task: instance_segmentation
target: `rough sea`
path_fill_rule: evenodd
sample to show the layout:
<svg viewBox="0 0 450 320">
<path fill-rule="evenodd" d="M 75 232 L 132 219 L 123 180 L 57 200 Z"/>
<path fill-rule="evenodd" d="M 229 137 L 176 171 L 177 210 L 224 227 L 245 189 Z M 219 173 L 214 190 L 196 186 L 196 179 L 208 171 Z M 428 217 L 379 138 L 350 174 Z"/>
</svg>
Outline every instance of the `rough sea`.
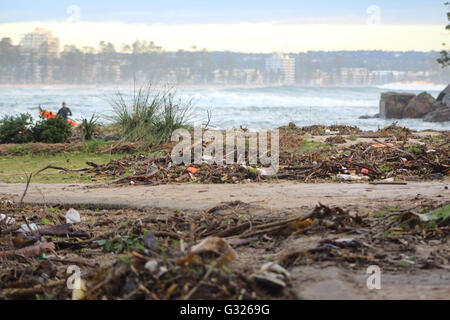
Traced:
<svg viewBox="0 0 450 320">
<path fill-rule="evenodd" d="M 364 115 L 378 114 L 380 93 L 388 91 L 409 92 L 417 94 L 426 90 L 436 98 L 446 85 L 393 84 L 378 87 L 356 88 L 318 87 L 277 87 L 255 88 L 215 88 L 177 89 L 177 96 L 184 101 L 192 100 L 193 106 L 190 123 L 206 121 L 208 109 L 212 111 L 211 124 L 218 128 L 239 128 L 241 125 L 250 129 L 273 128 L 293 122 L 299 126 L 318 124 L 340 124 L 355 125 L 366 130 L 374 130 L 391 124 L 394 120 L 378 119 L 358 119 Z M 110 100 L 118 90 L 126 96 L 131 94 L 133 88 L 82 88 L 63 88 L 47 87 L 35 88 L 18 87 L 16 88 L 0 88 L 0 115 L 28 112 L 37 119 L 39 105 L 51 111 L 58 111 L 62 101 L 66 101 L 74 114 L 73 119 L 77 121 L 84 117 L 90 117 L 94 112 L 107 122 L 111 112 Z M 397 120 L 399 125 L 419 130 L 427 129 L 450 130 L 450 123 L 430 123 L 417 119 Z"/>
</svg>

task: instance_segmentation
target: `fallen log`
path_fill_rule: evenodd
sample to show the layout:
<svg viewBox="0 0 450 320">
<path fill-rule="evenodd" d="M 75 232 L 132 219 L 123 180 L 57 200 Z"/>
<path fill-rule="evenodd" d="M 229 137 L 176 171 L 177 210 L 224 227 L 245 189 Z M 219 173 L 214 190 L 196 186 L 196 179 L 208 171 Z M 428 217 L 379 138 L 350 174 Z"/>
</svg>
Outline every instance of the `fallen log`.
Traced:
<svg viewBox="0 0 450 320">
<path fill-rule="evenodd" d="M 41 254 L 42 253 L 54 250 L 55 246 L 54 243 L 50 242 L 51 243 L 44 243 L 38 244 L 20 249 L 4 251 L 0 252 L 0 258 L 6 258 L 10 256 L 18 255 L 25 256 L 37 256 Z"/>
</svg>

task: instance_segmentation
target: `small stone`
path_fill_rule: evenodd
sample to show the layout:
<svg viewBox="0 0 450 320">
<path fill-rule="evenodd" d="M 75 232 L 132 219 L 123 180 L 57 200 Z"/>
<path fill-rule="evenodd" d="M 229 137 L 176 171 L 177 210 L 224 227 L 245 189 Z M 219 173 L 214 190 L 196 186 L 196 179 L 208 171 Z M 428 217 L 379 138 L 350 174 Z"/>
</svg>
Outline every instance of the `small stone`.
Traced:
<svg viewBox="0 0 450 320">
<path fill-rule="evenodd" d="M 157 249 L 158 245 L 158 241 L 154 235 L 153 232 L 149 231 L 148 230 L 144 237 L 144 247 L 149 250 L 155 251 Z"/>
</svg>

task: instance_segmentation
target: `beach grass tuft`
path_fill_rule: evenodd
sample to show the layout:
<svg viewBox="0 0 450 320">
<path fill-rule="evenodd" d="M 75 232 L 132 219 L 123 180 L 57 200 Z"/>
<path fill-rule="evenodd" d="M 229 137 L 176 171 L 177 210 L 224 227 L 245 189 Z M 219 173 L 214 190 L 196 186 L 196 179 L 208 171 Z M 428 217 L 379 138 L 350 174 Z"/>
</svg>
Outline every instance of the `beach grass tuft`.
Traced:
<svg viewBox="0 0 450 320">
<path fill-rule="evenodd" d="M 189 118 L 192 106 L 191 101 L 184 101 L 176 96 L 176 91 L 172 88 L 165 88 L 159 89 L 153 88 L 150 84 L 133 90 L 131 97 L 127 97 L 122 92 L 118 91 L 110 102 L 113 109 L 113 113 L 112 120 L 120 129 L 122 139 L 133 142 L 145 142 L 151 144 L 155 144 L 167 142 L 174 131 L 180 128 L 185 127 Z"/>
</svg>

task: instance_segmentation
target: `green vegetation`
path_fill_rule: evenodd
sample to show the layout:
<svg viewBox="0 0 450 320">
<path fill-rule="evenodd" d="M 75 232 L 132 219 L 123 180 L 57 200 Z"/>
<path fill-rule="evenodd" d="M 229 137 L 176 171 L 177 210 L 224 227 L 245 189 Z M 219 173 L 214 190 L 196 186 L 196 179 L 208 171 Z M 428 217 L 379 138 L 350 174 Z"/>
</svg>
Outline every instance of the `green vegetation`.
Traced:
<svg viewBox="0 0 450 320">
<path fill-rule="evenodd" d="M 101 147 L 109 145 L 109 143 L 104 141 L 98 140 L 89 140 L 91 141 L 86 141 L 84 145 L 85 145 L 85 151 L 88 153 L 96 153 Z"/>
<path fill-rule="evenodd" d="M 26 183 L 25 172 L 34 173 L 46 166 L 50 165 L 72 169 L 78 169 L 88 167 L 85 162 L 90 161 L 100 164 L 108 163 L 112 159 L 118 159 L 124 155 L 115 154 L 111 155 L 107 154 L 98 154 L 72 153 L 66 154 L 64 153 L 50 156 L 38 155 L 31 155 L 9 156 L 3 157 L 0 161 L 0 181 L 6 183 Z M 91 179 L 82 173 L 73 173 L 71 172 L 61 173 L 57 170 L 47 170 L 36 176 L 33 176 L 33 182 L 38 183 L 92 183 Z"/>
<path fill-rule="evenodd" d="M 440 225 L 449 224 L 450 222 L 450 204 L 448 205 L 447 205 L 432 211 L 426 214 L 429 219 L 436 222 Z"/>
<path fill-rule="evenodd" d="M 11 143 L 20 144 L 34 142 L 57 143 L 65 142 L 72 134 L 70 126 L 63 118 L 59 117 L 48 119 L 42 119 L 35 124 L 33 124 L 33 120 L 30 114 L 26 113 L 27 114 L 21 114 L 17 116 L 6 116 L 0 120 L 0 143 L 4 144 Z"/>
<path fill-rule="evenodd" d="M 81 126 L 82 136 L 82 140 L 85 141 L 89 141 L 93 139 L 95 129 L 98 123 L 98 116 L 97 118 L 94 112 L 90 120 L 86 119 L 82 119 Z"/>
<path fill-rule="evenodd" d="M 374 215 L 375 218 L 381 218 L 385 216 L 386 215 L 386 211 L 384 210 L 380 210 L 374 213 Z"/>
<path fill-rule="evenodd" d="M 175 91 L 171 89 L 154 90 L 150 85 L 133 91 L 131 99 L 127 99 L 122 93 L 118 92 L 115 97 L 111 102 L 114 115 L 112 119 L 120 129 L 121 136 L 125 140 L 135 142 L 145 142 L 150 144 L 157 143 L 162 143 L 169 140 L 174 130 L 185 127 L 191 110 L 191 101 L 185 102 L 178 98 L 177 100 Z"/>
<path fill-rule="evenodd" d="M 17 116 L 7 116 L 3 117 L 0 121 L 0 143 L 4 144 L 7 143 L 24 143 L 33 142 L 32 119 L 31 115 L 27 113 L 24 113 Z"/>
<path fill-rule="evenodd" d="M 60 117 L 55 117 L 57 118 L 42 119 L 37 123 L 33 129 L 33 133 L 35 141 L 47 143 L 62 143 L 66 141 L 72 134 L 70 126 L 64 118 Z"/>
<path fill-rule="evenodd" d="M 443 50 L 439 53 L 441 54 L 440 58 L 437 59 L 437 62 L 444 68 L 450 65 L 450 56 L 448 51 L 447 50 Z M 448 11 L 447 14 L 447 18 L 450 23 L 450 11 Z M 448 31 L 449 29 L 450 31 L 450 24 L 448 24 L 445 29 Z M 449 6 L 450 4 L 449 2 L 445 2 L 444 5 Z M 442 45 L 446 45 L 445 43 Z"/>
<path fill-rule="evenodd" d="M 96 242 L 103 247 L 103 251 L 106 252 L 118 253 L 122 253 L 129 250 L 136 251 L 144 251 L 145 249 L 143 242 L 144 235 L 135 235 L 131 233 L 125 236 L 119 235 L 113 238 L 106 240 L 100 240 Z"/>
<path fill-rule="evenodd" d="M 302 144 L 299 148 L 298 150 L 300 153 L 304 153 L 311 152 L 318 150 L 325 147 L 329 147 L 326 144 L 319 142 L 304 140 Z"/>
</svg>

